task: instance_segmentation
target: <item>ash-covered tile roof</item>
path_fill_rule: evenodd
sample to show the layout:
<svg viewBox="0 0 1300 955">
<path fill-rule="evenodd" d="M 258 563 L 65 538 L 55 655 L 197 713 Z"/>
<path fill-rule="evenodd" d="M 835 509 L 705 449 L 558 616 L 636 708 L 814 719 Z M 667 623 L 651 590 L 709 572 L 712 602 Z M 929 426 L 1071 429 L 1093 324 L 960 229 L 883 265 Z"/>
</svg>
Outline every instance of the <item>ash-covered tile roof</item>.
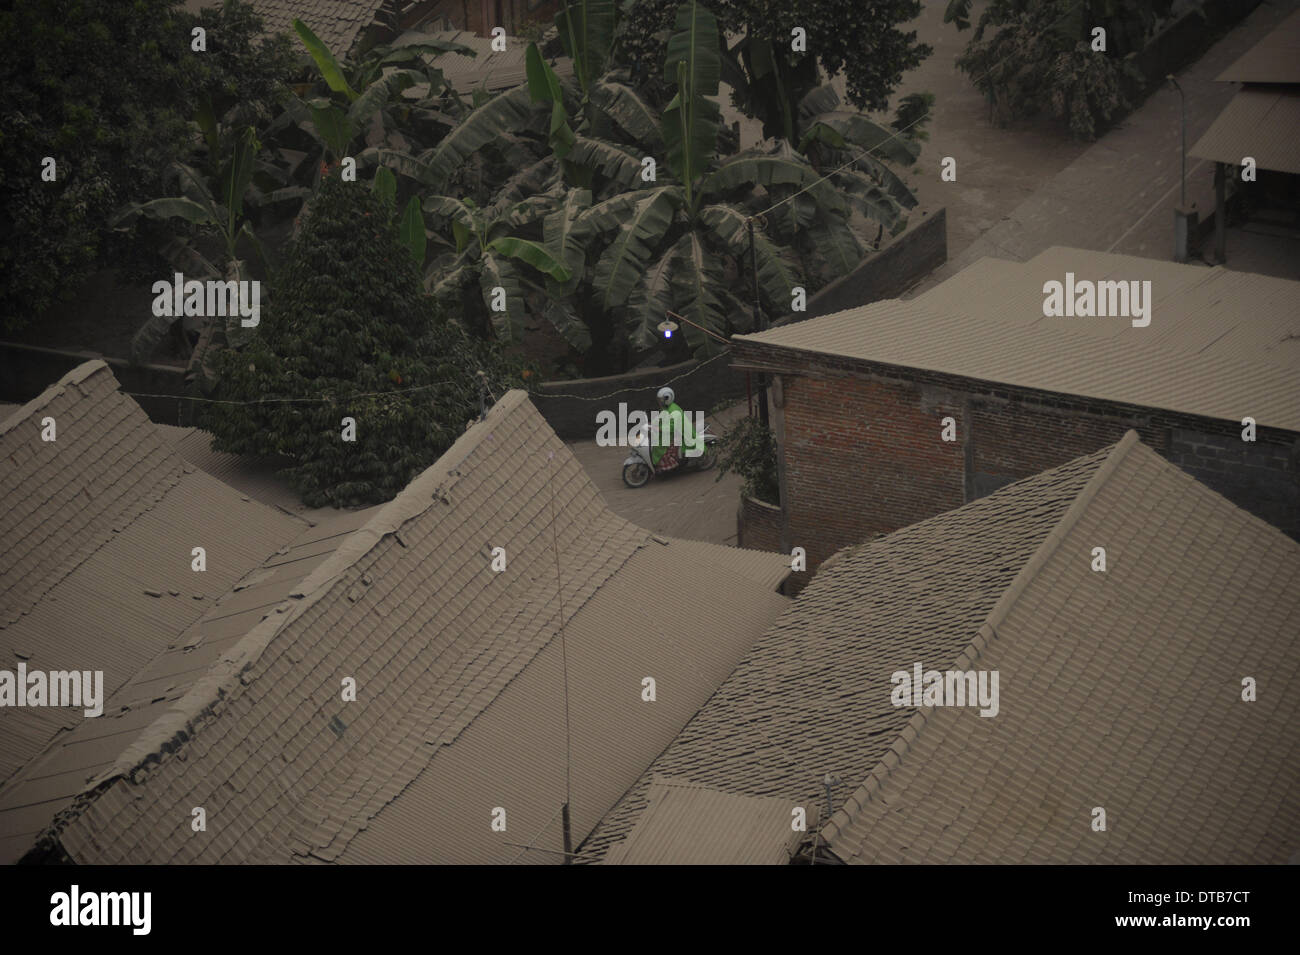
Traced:
<svg viewBox="0 0 1300 955">
<path fill-rule="evenodd" d="M 1300 717 L 1300 545 L 1208 489 L 1145 447 L 1131 431 L 1102 464 L 1074 504 L 1004 594 L 957 660 L 957 669 L 998 670 L 1000 710 L 993 718 L 964 707 L 920 707 L 883 760 L 822 831 L 833 852 L 848 862 L 1195 864 L 1283 863 L 1300 848 L 1300 738 L 1295 729 Z M 1092 547 L 1106 547 L 1107 570 L 1092 571 Z M 1243 679 L 1257 680 L 1257 701 L 1243 701 Z M 1105 810 L 1106 831 L 1093 831 L 1094 809 Z"/>
<path fill-rule="evenodd" d="M 276 475 L 277 465 L 273 462 L 261 461 L 248 456 L 212 450 L 212 435 L 194 427 L 182 427 L 158 424 L 154 426 L 184 460 L 257 501 L 310 520 L 333 509 L 308 509 L 303 506 L 300 498 L 286 481 Z"/>
<path fill-rule="evenodd" d="M 70 808 L 78 797 L 112 775 L 119 762 L 135 767 L 127 753 L 143 732 L 160 719 L 202 678 L 223 654 L 269 613 L 288 599 L 299 583 L 378 508 L 338 513 L 315 526 L 304 528 L 298 536 L 240 578 L 226 593 L 196 606 L 203 615 L 196 620 L 186 616 L 169 622 L 174 631 L 169 643 L 108 698 L 102 716 L 84 720 L 53 740 L 0 790 L 0 865 L 14 862 L 30 851 L 58 814 Z M 89 618 L 96 610 L 88 606 L 81 611 Z M 188 609 L 186 600 L 174 605 Z"/>
<path fill-rule="evenodd" d="M 388 0 L 250 0 L 256 11 L 262 18 L 268 34 L 285 33 L 297 42 L 292 20 L 300 19 L 321 39 L 334 55 L 340 59 L 347 55 L 363 30 L 372 24 Z"/>
<path fill-rule="evenodd" d="M 1300 390 L 1294 386 L 1300 359 L 1300 282 L 1261 275 L 1055 246 L 1024 263 L 985 258 L 913 300 L 887 300 L 734 338 L 736 356 L 741 363 L 798 361 L 800 353 L 821 354 L 903 369 L 915 368 L 967 378 L 1232 421 L 1251 415 L 1259 425 L 1300 432 Z M 1131 317 L 1046 317 L 1043 312 L 1045 282 L 1066 283 L 1069 272 L 1076 281 L 1151 281 L 1150 325 L 1134 328 Z"/>
<path fill-rule="evenodd" d="M 891 673 L 918 660 L 945 666 L 955 658 L 1106 457 L 1105 450 L 1008 486 L 976 502 L 835 555 L 738 665 L 705 706 L 655 762 L 582 847 L 583 861 L 597 861 L 637 824 L 654 774 L 669 775 L 736 795 L 776 797 L 810 809 L 826 804 L 822 780 L 828 773 L 843 780 L 833 791 L 837 799 L 845 798 L 886 753 L 912 714 L 890 705 Z"/>
<path fill-rule="evenodd" d="M 581 839 L 687 721 L 788 601 L 774 592 L 788 559 L 736 551 L 663 542 L 610 513 L 581 467 L 521 392 L 510 392 L 435 464 L 354 532 L 249 629 L 235 627 L 222 654 L 94 780 L 49 832 L 76 862 L 556 861 L 558 855 L 520 847 L 559 848 L 557 810 L 566 790 L 571 790 L 575 833 Z M 493 832 L 489 819 L 495 807 L 507 809 L 507 832 Z M 193 832 L 191 809 L 206 809 L 207 832 Z M 493 547 L 505 547 L 506 570 L 492 571 Z M 356 681 L 356 702 L 342 700 L 343 679 Z M 645 677 L 658 681 L 655 701 L 643 699 Z M 560 637 L 557 574 L 563 599 L 564 639 Z"/>
</svg>

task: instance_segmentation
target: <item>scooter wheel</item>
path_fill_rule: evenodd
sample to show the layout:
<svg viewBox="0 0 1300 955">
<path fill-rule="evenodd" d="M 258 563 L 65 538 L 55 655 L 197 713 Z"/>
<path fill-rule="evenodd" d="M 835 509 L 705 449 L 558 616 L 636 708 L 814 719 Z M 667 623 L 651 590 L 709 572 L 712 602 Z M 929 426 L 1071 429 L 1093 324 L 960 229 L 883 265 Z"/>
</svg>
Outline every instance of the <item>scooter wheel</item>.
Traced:
<svg viewBox="0 0 1300 955">
<path fill-rule="evenodd" d="M 707 471 L 711 469 L 715 466 L 717 459 L 717 452 L 713 447 L 709 446 L 704 451 L 696 460 L 695 469 L 699 471 Z"/>
<path fill-rule="evenodd" d="M 630 488 L 638 488 L 644 486 L 651 477 L 651 468 L 642 462 L 636 462 L 625 465 L 622 472 L 623 481 Z"/>
</svg>

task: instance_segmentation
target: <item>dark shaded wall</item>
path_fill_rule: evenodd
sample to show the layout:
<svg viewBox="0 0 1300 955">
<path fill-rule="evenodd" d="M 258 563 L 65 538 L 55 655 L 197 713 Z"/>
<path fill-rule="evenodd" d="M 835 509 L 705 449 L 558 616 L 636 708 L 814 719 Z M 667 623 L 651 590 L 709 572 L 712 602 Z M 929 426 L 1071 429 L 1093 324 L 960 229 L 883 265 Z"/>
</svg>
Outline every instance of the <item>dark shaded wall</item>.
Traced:
<svg viewBox="0 0 1300 955">
<path fill-rule="evenodd" d="M 1300 541 L 1300 433 L 1258 427 L 1254 443 L 1242 441 L 1240 423 L 996 384 L 917 370 L 896 368 L 745 344 L 736 349 L 739 362 L 781 372 L 783 432 L 780 436 L 789 545 L 807 548 L 810 572 L 791 577 L 790 593 L 800 590 L 818 564 L 838 550 L 942 513 L 1009 484 L 1117 442 L 1129 428 L 1138 431 L 1143 442 L 1192 476 L 1246 510 Z M 956 420 L 956 442 L 940 439 L 945 416 Z"/>
</svg>

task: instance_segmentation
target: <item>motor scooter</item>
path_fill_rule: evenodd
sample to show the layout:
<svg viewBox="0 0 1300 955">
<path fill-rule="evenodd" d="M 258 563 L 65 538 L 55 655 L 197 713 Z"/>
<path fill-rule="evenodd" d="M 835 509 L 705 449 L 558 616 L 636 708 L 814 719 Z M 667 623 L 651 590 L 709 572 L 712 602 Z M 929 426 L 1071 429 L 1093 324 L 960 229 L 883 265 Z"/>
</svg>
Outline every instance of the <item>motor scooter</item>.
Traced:
<svg viewBox="0 0 1300 955">
<path fill-rule="evenodd" d="M 712 432 L 706 422 L 698 435 L 703 445 L 700 455 L 691 458 L 684 453 L 678 465 L 666 471 L 657 471 L 651 463 L 651 447 L 648 423 L 637 424 L 628 434 L 629 453 L 623 464 L 622 479 L 629 488 L 641 488 L 653 477 L 661 477 L 688 471 L 707 471 L 715 466 L 717 454 L 715 445 L 721 438 Z"/>
</svg>

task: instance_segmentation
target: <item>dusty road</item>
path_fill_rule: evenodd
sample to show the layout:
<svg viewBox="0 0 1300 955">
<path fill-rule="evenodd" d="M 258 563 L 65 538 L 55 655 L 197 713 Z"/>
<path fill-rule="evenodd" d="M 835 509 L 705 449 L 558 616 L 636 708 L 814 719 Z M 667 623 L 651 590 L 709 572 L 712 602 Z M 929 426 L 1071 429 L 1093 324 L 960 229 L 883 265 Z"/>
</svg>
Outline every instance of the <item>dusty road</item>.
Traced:
<svg viewBox="0 0 1300 955">
<path fill-rule="evenodd" d="M 736 516 L 740 501 L 741 479 L 732 473 L 718 480 L 717 470 L 676 474 L 663 479 L 655 478 L 638 490 L 624 486 L 620 472 L 628 450 L 618 447 L 600 447 L 593 441 L 566 442 L 616 514 L 642 527 L 671 536 L 735 546 L 737 541 Z M 714 431 L 722 434 L 731 422 L 745 414 L 744 401 L 720 415 L 706 417 Z M 688 407 L 689 396 L 683 395 L 680 400 Z"/>
</svg>

